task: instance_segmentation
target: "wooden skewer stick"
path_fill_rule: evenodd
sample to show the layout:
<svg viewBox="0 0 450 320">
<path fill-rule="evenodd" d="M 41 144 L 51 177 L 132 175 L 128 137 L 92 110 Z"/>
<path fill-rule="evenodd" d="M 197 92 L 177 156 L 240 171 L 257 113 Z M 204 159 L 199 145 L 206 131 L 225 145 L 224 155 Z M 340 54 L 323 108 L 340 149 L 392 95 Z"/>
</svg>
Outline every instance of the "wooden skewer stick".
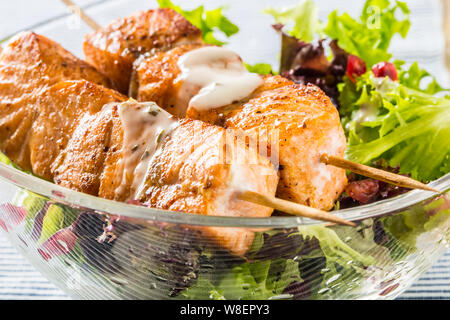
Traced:
<svg viewBox="0 0 450 320">
<path fill-rule="evenodd" d="M 279 210 L 292 215 L 305 217 L 317 220 L 353 226 L 357 226 L 353 223 L 339 218 L 325 211 L 313 208 L 273 197 L 269 197 L 250 191 L 244 191 L 242 192 L 237 192 L 237 197 L 242 200 L 265 206 Z M 97 30 L 101 27 L 80 8 L 72 3 L 70 0 L 62 0 L 71 10 L 74 14 L 78 14 L 92 29 Z"/>
<path fill-rule="evenodd" d="M 76 5 L 70 0 L 61 0 L 69 9 L 73 14 L 77 15 L 96 32 L 99 28 L 100 30 L 100 25 L 98 24 L 85 13 L 83 9 Z"/>
<path fill-rule="evenodd" d="M 427 185 L 408 177 L 392 173 L 379 169 L 374 168 L 331 155 L 323 154 L 320 159 L 322 163 L 335 166 L 368 177 L 402 187 L 413 189 L 420 189 L 434 192 L 439 193 L 441 192 Z"/>
<path fill-rule="evenodd" d="M 346 225 L 354 227 L 356 226 L 355 223 L 342 219 L 328 212 L 317 209 L 292 202 L 273 197 L 269 197 L 250 191 L 236 191 L 236 195 L 238 199 L 273 208 L 292 215 L 310 218 L 312 219 L 324 221 Z"/>
</svg>

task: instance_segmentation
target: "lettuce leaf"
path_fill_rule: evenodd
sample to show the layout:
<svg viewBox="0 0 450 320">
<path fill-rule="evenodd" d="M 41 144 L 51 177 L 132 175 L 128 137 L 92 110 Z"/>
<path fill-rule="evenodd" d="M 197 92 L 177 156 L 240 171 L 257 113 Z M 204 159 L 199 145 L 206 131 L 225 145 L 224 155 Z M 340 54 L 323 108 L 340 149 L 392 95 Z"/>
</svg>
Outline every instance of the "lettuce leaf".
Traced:
<svg viewBox="0 0 450 320">
<path fill-rule="evenodd" d="M 202 31 L 203 40 L 207 43 L 217 45 L 222 45 L 226 43 L 217 39 L 213 33 L 218 32 L 227 38 L 235 34 L 239 31 L 239 28 L 222 14 L 223 6 L 212 10 L 205 10 L 204 6 L 200 6 L 195 9 L 190 11 L 184 10 L 179 6 L 173 4 L 171 0 L 158 0 L 158 3 L 161 8 L 169 8 L 174 10 L 182 15 L 191 23 Z"/>
<path fill-rule="evenodd" d="M 448 89 L 443 88 L 437 81 L 429 72 L 425 70 L 420 68 L 418 63 L 414 62 L 408 69 L 404 69 L 405 61 L 396 60 L 394 63 L 399 74 L 399 82 L 409 88 L 424 92 L 424 93 L 433 94 L 444 91 L 448 91 Z M 429 82 L 425 87 L 424 85 L 428 81 Z"/>
<path fill-rule="evenodd" d="M 318 17 L 318 9 L 313 0 L 306 0 L 297 5 L 280 9 L 269 7 L 263 12 L 273 16 L 276 23 L 284 25 L 288 34 L 304 42 L 310 42 L 319 37 L 327 36 L 332 39 L 336 40 L 340 48 L 363 59 L 369 67 L 381 61 L 389 61 L 392 56 L 388 51 L 392 39 L 397 33 L 405 39 L 410 27 L 409 14 L 410 12 L 405 2 L 399 1 L 392 3 L 388 0 L 367 0 L 359 18 L 355 19 L 346 13 L 340 15 L 336 9 L 328 17 L 328 22 L 324 28 Z"/>
<path fill-rule="evenodd" d="M 409 14 L 410 12 L 405 2 L 397 1 L 393 4 L 388 0 L 367 0 L 364 6 L 363 11 L 359 19 L 355 19 L 346 13 L 339 15 L 337 10 L 332 12 L 328 18 L 328 24 L 324 29 L 324 33 L 331 38 L 337 40 L 339 47 L 351 54 L 355 55 L 363 59 L 369 67 L 381 61 L 389 61 L 392 56 L 388 51 L 392 38 L 397 34 L 405 38 L 410 28 Z M 401 21 L 396 17 L 400 13 L 403 15 Z"/>
<path fill-rule="evenodd" d="M 289 298 L 289 295 L 283 295 L 284 289 L 290 284 L 295 281 L 302 282 L 297 262 L 291 259 L 276 259 L 262 261 L 248 262 L 235 266 L 220 279 L 218 280 L 211 279 L 212 274 L 201 274 L 197 280 L 196 284 L 182 292 L 182 297 L 186 299 L 209 299 L 222 300 L 226 299 L 239 300 L 252 300 L 281 299 Z"/>
<path fill-rule="evenodd" d="M 394 215 L 381 218 L 385 232 L 386 232 L 398 242 L 398 244 L 402 246 L 404 251 L 414 252 L 417 248 L 417 238 L 422 234 L 440 227 L 444 226 L 446 221 L 450 218 L 450 205 L 448 196 L 448 192 L 447 194 L 425 205 L 419 205 Z"/>
<path fill-rule="evenodd" d="M 412 89 L 400 83 L 394 82 L 387 78 L 383 79 L 375 78 L 369 73 L 358 79 L 356 86 L 347 80 L 341 88 L 341 103 L 347 107 L 341 110 L 348 135 L 347 157 L 351 160 L 362 163 L 368 163 L 381 158 L 387 161 L 390 167 L 400 167 L 400 173 L 409 174 L 415 179 L 427 182 L 436 179 L 449 172 L 450 166 L 450 99 L 445 97 L 437 97 L 423 91 Z M 434 85 L 426 90 L 432 92 L 438 89 Z"/>
<path fill-rule="evenodd" d="M 264 63 L 257 63 L 253 65 L 252 65 L 245 63 L 244 64 L 245 66 L 249 72 L 256 73 L 263 75 L 275 74 L 276 73 L 272 70 L 272 66 L 270 64 Z"/>
<path fill-rule="evenodd" d="M 316 34 L 321 34 L 322 27 L 318 17 L 318 8 L 313 0 L 306 0 L 298 4 L 287 7 L 280 8 L 270 7 L 266 8 L 263 12 L 273 16 L 276 23 L 285 25 L 289 28 L 286 32 L 290 35 L 305 42 L 309 42 L 315 39 Z M 288 27 L 292 25 L 292 29 Z"/>
</svg>

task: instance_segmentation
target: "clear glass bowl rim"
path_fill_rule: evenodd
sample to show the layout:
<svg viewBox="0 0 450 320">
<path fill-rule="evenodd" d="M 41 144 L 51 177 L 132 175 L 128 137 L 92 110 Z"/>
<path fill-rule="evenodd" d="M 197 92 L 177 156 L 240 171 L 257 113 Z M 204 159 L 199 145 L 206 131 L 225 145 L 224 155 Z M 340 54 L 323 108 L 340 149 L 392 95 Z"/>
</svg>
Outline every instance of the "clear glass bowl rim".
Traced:
<svg viewBox="0 0 450 320">
<path fill-rule="evenodd" d="M 323 222 L 301 217 L 274 216 L 266 218 L 257 218 L 214 216 L 210 216 L 156 209 L 109 200 L 72 190 L 55 184 L 19 170 L 0 162 L 0 179 L 13 184 L 18 187 L 49 198 L 58 202 L 86 210 L 92 210 L 125 217 L 141 223 L 147 221 L 163 222 L 187 225 L 258 228 L 290 228 L 305 225 L 316 225 L 323 224 Z M 383 216 L 399 212 L 430 198 L 436 197 L 435 193 L 429 191 L 413 190 L 404 194 L 388 199 L 352 208 L 333 211 L 335 215 L 350 221 L 354 221 Z M 450 173 L 428 184 L 443 193 L 450 189 Z"/>
</svg>

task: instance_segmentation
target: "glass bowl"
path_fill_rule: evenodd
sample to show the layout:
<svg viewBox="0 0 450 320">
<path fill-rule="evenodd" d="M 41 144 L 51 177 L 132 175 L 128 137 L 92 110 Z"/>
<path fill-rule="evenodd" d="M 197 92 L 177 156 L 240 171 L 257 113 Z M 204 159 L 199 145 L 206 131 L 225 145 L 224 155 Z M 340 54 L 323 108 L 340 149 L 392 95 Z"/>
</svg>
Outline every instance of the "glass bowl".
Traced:
<svg viewBox="0 0 450 320">
<path fill-rule="evenodd" d="M 450 174 L 430 184 L 442 194 L 415 190 L 393 198 L 371 204 L 332 212 L 341 217 L 358 223 L 358 227 L 331 225 L 300 217 L 240 218 L 203 216 L 159 210 L 97 198 L 61 187 L 20 171 L 7 164 L 0 163 L 1 193 L 0 200 L 0 228 L 19 251 L 44 275 L 72 297 L 78 299 L 393 299 L 401 293 L 445 252 L 449 240 L 450 220 Z M 254 236 L 253 245 L 245 256 L 234 256 L 200 235 L 201 229 L 214 226 L 231 232 L 244 230 Z M 80 52 L 82 35 L 88 31 L 82 24 L 73 29 L 74 21 L 67 25 L 66 17 L 41 25 L 36 31 L 51 37 L 76 53 Z M 88 11 L 101 22 L 154 5 L 133 0 L 125 6 L 123 1 L 110 1 L 101 6 L 94 6 Z M 275 60 L 272 48 L 266 52 Z M 67 37 L 67 27 L 71 30 L 73 37 Z"/>
<path fill-rule="evenodd" d="M 450 239 L 450 174 L 430 184 L 444 193 L 438 195 L 424 191 L 412 191 L 394 198 L 355 208 L 335 211 L 336 215 L 358 223 L 358 227 L 328 226 L 313 220 L 296 217 L 248 218 L 212 217 L 159 210 L 111 201 L 76 192 L 37 178 L 1 163 L 0 176 L 14 193 L 0 205 L 0 226 L 17 249 L 44 275 L 72 297 L 82 299 L 388 299 L 396 297 L 433 264 L 445 251 Z M 222 250 L 211 241 L 199 235 L 200 229 L 215 226 L 228 230 L 246 230 L 255 234 L 252 249 L 243 257 L 239 257 Z"/>
</svg>

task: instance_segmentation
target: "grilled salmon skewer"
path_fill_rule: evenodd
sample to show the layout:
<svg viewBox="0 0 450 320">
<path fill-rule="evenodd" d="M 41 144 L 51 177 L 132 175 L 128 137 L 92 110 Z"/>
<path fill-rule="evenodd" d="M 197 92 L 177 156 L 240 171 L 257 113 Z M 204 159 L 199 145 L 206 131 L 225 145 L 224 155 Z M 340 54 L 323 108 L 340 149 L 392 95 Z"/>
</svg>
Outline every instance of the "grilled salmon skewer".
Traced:
<svg viewBox="0 0 450 320">
<path fill-rule="evenodd" d="M 47 38 L 31 33 L 24 33 L 12 40 L 5 48 L 0 57 L 0 149 L 20 167 L 60 185 L 96 196 L 121 201 L 138 198 L 142 202 L 155 208 L 207 215 L 266 217 L 272 215 L 272 208 L 237 199 L 234 192 L 243 188 L 268 197 L 274 197 L 278 178 L 277 173 L 268 159 L 260 156 L 256 151 L 237 143 L 229 143 L 225 129 L 194 120 L 176 120 L 153 103 L 141 104 L 127 101 L 126 97 L 113 90 L 106 88 L 111 82 L 88 64 L 78 59 Z M 247 251 L 253 241 L 254 231 L 243 229 L 205 227 L 199 229 L 201 233 L 231 252 L 241 255 Z"/>
<path fill-rule="evenodd" d="M 155 101 L 166 110 L 179 116 L 184 112 L 188 118 L 197 119 L 231 129 L 238 130 L 251 137 L 262 131 L 275 132 L 276 143 L 266 143 L 271 149 L 268 153 L 278 153 L 280 180 L 277 195 L 281 198 L 325 210 L 331 209 L 346 185 L 345 169 L 324 165 L 319 158 L 324 153 L 339 157 L 344 157 L 346 141 L 337 110 L 326 95 L 318 87 L 297 85 L 279 76 L 269 76 L 262 78 L 255 88 L 246 94 L 233 97 L 233 94 L 227 94 L 226 99 L 214 105 L 205 104 L 200 98 L 218 96 L 212 86 L 217 82 L 219 87 L 231 86 L 240 77 L 235 74 L 248 75 L 239 57 L 228 49 L 193 45 L 183 45 L 165 52 L 161 52 L 137 62 L 135 77 L 138 101 Z M 206 79 L 204 83 L 191 79 L 195 74 Z M 224 74 L 230 74 L 230 85 Z M 234 87 L 230 92 L 237 92 Z"/>
<path fill-rule="evenodd" d="M 46 62 L 46 56 L 27 57 L 28 51 L 21 56 L 14 49 L 16 44 L 22 42 L 15 39 L 5 50 L 1 62 L 0 77 L 5 83 L 14 79 L 25 89 L 27 101 L 19 100 L 12 109 L 9 104 L 17 99 L 7 85 L 0 92 L 0 107 L 2 114 L 2 124 L 7 132 L 0 138 L 0 146 L 7 156 L 14 157 L 18 164 L 40 176 L 72 189 L 113 200 L 122 201 L 137 199 L 151 207 L 206 215 L 268 217 L 274 210 L 263 203 L 259 204 L 240 200 L 235 191 L 253 192 L 264 199 L 273 199 L 278 181 L 277 173 L 270 161 L 243 143 L 237 143 L 238 138 L 234 135 L 228 137 L 225 129 L 194 120 L 177 120 L 152 103 L 139 104 L 112 90 L 85 80 L 52 82 L 47 71 L 51 70 L 62 80 L 70 75 L 65 73 L 68 65 L 74 70 L 89 70 L 93 79 L 99 76 L 92 67 L 72 56 L 66 57 L 67 52 L 38 35 L 28 34 L 39 43 L 42 39 L 51 45 L 46 53 L 61 62 L 51 69 Z M 251 245 L 254 234 L 251 230 L 227 228 L 201 227 L 199 232 L 236 254 L 244 254 Z M 24 115 L 26 122 L 17 124 L 16 114 Z M 4 146 L 14 138 L 17 142 L 14 148 Z M 7 72 L 12 67 L 25 72 L 14 74 Z M 14 128 L 9 136 L 8 128 Z"/>
<path fill-rule="evenodd" d="M 243 188 L 268 197 L 274 197 L 278 180 L 276 171 L 268 160 L 258 155 L 256 151 L 246 148 L 241 149 L 239 144 L 226 144 L 226 130 L 200 121 L 186 119 L 177 121 L 153 103 L 129 102 L 107 104 L 94 116 L 85 116 L 76 128 L 67 146 L 56 159 L 52 168 L 55 181 L 64 186 L 83 191 L 98 192 L 97 196 L 120 201 L 135 199 L 153 208 L 213 216 L 254 217 L 269 217 L 274 209 L 238 199 L 234 196 L 234 191 Z M 234 254 L 243 255 L 247 252 L 253 242 L 254 234 L 252 230 L 239 228 L 199 227 L 200 233 Z M 230 162 L 224 162 L 225 153 L 233 155 Z M 87 188 L 86 181 L 95 183 L 91 188 Z M 246 159 L 236 161 L 236 154 Z"/>
<path fill-rule="evenodd" d="M 328 210 L 332 208 L 335 201 L 344 189 L 346 182 L 345 170 L 320 163 L 321 153 L 343 157 L 346 143 L 337 112 L 328 97 L 315 87 L 300 86 L 280 77 L 268 77 L 262 79 L 254 92 L 250 91 L 247 96 L 237 98 L 237 103 L 231 103 L 200 112 L 192 108 L 188 111 L 189 102 L 199 91 L 202 87 L 195 84 L 182 85 L 188 82 L 180 79 L 183 75 L 179 64 L 180 58 L 190 52 L 203 49 L 206 45 L 197 39 L 188 43 L 174 43 L 155 50 L 143 44 L 141 53 L 148 49 L 147 54 L 135 55 L 134 70 L 129 92 L 140 101 L 153 101 L 172 114 L 178 117 L 186 116 L 228 128 L 241 130 L 244 135 L 270 136 L 270 132 L 278 132 L 278 141 L 258 141 L 268 145 L 267 155 L 279 155 L 280 180 L 277 195 L 282 198 L 317 208 Z M 85 41 L 85 57 L 100 69 L 102 65 L 95 62 L 101 57 L 108 57 L 100 43 L 117 42 L 124 51 L 129 46 L 131 51 L 140 43 L 136 40 L 130 47 L 128 39 L 139 39 L 138 33 L 129 26 L 130 21 L 137 21 L 136 30 L 145 24 L 138 17 L 144 17 L 143 13 L 119 20 L 88 35 Z M 169 28 L 159 20 L 161 27 L 154 27 L 160 34 L 171 31 L 175 35 L 180 33 L 176 24 Z M 146 12 L 146 20 L 157 21 L 153 16 L 161 17 L 160 12 L 172 11 L 167 8 Z M 229 61 L 242 65 L 240 58 L 236 55 Z M 185 20 L 178 25 L 185 29 L 189 22 Z M 184 19 L 182 15 L 172 12 L 180 21 Z M 150 32 L 149 39 L 155 34 Z M 234 99 L 231 93 L 228 98 Z"/>
</svg>

